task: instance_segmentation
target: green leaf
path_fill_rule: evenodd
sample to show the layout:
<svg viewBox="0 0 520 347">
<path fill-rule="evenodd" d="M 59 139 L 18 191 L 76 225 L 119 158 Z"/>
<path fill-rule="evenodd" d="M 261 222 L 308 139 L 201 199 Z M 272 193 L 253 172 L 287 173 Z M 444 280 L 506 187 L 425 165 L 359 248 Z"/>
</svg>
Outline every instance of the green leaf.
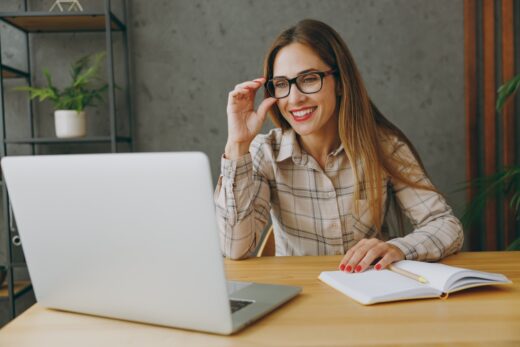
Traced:
<svg viewBox="0 0 520 347">
<path fill-rule="evenodd" d="M 499 87 L 498 92 L 498 96 L 496 105 L 496 109 L 497 111 L 501 111 L 508 97 L 516 92 L 520 86 L 520 74 L 518 74 L 509 81 Z"/>
<path fill-rule="evenodd" d="M 510 167 L 501 172 L 491 175 L 479 178 L 469 182 L 468 187 L 472 187 L 477 193 L 471 202 L 466 208 L 461 219 L 462 223 L 467 227 L 473 224 L 483 213 L 486 203 L 490 199 L 495 198 L 498 192 L 503 192 L 506 196 L 512 193 L 510 204 L 510 206 L 518 217 L 520 213 L 520 167 Z"/>
<path fill-rule="evenodd" d="M 59 99 L 59 95 L 57 95 L 55 91 L 49 88 L 39 88 L 27 86 L 21 86 L 23 87 L 18 87 L 14 88 L 14 90 L 21 91 L 28 91 L 30 94 L 30 98 L 33 99 L 38 98 L 40 102 L 45 101 L 43 100 L 49 99 L 53 101 Z"/>
<path fill-rule="evenodd" d="M 509 245 L 506 250 L 509 251 L 520 251 L 520 238 L 518 238 Z"/>
<path fill-rule="evenodd" d="M 520 219 L 520 191 L 519 189 L 512 197 L 510 203 L 510 207 L 514 210 L 516 215 L 516 219 Z"/>
<path fill-rule="evenodd" d="M 93 57 L 89 56 L 87 60 L 84 59 L 85 57 L 79 60 L 76 64 L 78 68 L 75 75 L 73 79 L 73 86 L 76 87 L 85 86 L 93 81 L 98 79 L 97 75 L 101 66 L 101 64 L 105 56 L 105 52 L 101 52 L 94 55 Z M 92 58 L 93 62 L 89 67 L 88 65 L 91 59 Z"/>
</svg>

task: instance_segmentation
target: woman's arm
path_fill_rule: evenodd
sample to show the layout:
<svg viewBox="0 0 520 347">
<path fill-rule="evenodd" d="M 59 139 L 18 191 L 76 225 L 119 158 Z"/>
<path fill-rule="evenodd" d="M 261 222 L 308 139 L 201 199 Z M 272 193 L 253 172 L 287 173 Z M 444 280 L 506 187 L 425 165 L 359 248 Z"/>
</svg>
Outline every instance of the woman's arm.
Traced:
<svg viewBox="0 0 520 347">
<path fill-rule="evenodd" d="M 391 180 L 400 208 L 412 223 L 414 230 L 408 235 L 387 242 L 399 248 L 404 254 L 407 259 L 431 261 L 435 261 L 458 251 L 462 248 L 464 238 L 462 226 L 459 220 L 454 216 L 451 208 L 446 202 L 442 195 L 434 191 L 415 188 L 396 180 Z M 395 153 L 398 157 L 417 164 L 408 146 L 398 141 Z M 419 174 L 410 175 L 410 179 L 422 185 L 434 187 L 421 169 Z M 408 169 L 403 168 L 404 173 Z"/>
<path fill-rule="evenodd" d="M 375 266 L 376 270 L 384 269 L 391 263 L 404 259 L 432 261 L 438 260 L 461 249 L 464 239 L 462 226 L 459 220 L 453 215 L 452 210 L 441 195 L 434 191 L 413 187 L 400 181 L 390 178 L 399 204 L 402 210 L 412 223 L 414 228 L 413 232 L 404 237 L 396 238 L 386 242 L 374 238 L 361 240 L 346 253 L 339 265 L 340 270 L 351 272 L 361 272 L 365 270 L 380 257 Z M 411 164 L 399 167 L 400 171 L 408 176 L 412 181 L 424 186 L 434 187 L 420 167 L 407 145 L 399 141 L 395 144 L 393 155 L 398 157 L 398 162 L 407 162 Z"/>
<path fill-rule="evenodd" d="M 241 259 L 253 256 L 262 232 L 268 222 L 270 207 L 270 193 L 268 181 L 260 172 L 260 168 L 254 166 L 251 154 L 249 153 L 233 161 L 222 157 L 221 173 L 215 193 L 215 199 L 218 223 L 220 231 L 221 248 L 224 255 L 232 259 Z M 259 165 L 261 159 L 256 156 Z"/>
<path fill-rule="evenodd" d="M 245 258 L 252 255 L 261 233 L 269 218 L 269 207 L 270 195 L 268 182 L 262 174 L 263 157 L 258 146 L 254 146 L 254 153 L 249 153 L 250 145 L 255 137 L 260 131 L 268 110 L 277 100 L 273 98 L 267 98 L 263 100 L 255 111 L 254 106 L 255 94 L 265 81 L 264 77 L 244 82 L 235 86 L 234 90 L 229 93 L 227 108 L 228 132 L 228 139 L 222 160 L 221 173 L 215 194 L 215 201 L 217 208 L 217 218 L 221 233 L 221 248 L 225 256 L 235 259 Z"/>
</svg>

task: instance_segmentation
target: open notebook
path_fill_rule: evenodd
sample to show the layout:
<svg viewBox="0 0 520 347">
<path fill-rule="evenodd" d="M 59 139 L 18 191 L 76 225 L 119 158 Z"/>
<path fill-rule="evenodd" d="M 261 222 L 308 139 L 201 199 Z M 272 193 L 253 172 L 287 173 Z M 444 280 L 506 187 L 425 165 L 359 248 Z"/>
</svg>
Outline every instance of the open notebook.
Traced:
<svg viewBox="0 0 520 347">
<path fill-rule="evenodd" d="M 418 281 L 386 269 L 378 271 L 371 269 L 361 273 L 347 273 L 340 271 L 321 272 L 319 279 L 332 287 L 362 304 L 367 305 L 383 302 L 424 298 L 441 297 L 446 294 L 473 287 L 495 284 L 503 284 L 512 283 L 507 277 L 501 274 L 484 272 L 455 267 L 437 263 L 430 263 L 415 261 L 404 260 L 393 264 L 394 266 L 424 277 L 429 282 L 425 284 Z"/>
</svg>

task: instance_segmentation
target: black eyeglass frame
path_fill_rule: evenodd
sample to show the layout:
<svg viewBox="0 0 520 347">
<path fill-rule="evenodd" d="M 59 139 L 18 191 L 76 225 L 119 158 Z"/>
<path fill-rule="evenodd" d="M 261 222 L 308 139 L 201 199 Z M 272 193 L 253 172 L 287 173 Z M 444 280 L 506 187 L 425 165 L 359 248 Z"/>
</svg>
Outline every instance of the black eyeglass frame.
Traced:
<svg viewBox="0 0 520 347">
<path fill-rule="evenodd" d="M 274 96 L 274 89 L 272 93 L 269 87 L 268 88 L 269 83 L 273 83 L 275 79 L 270 79 L 264 83 L 264 87 L 268 93 L 272 97 L 276 99 L 282 99 L 288 97 L 290 94 L 292 85 L 295 84 L 299 91 L 305 94 L 314 94 L 320 92 L 323 86 L 323 79 L 328 76 L 336 74 L 336 69 L 332 69 L 327 71 L 311 71 L 298 75 L 291 79 L 286 79 L 289 84 L 288 91 L 286 95 L 282 97 L 278 97 Z M 320 87 L 317 91 L 313 92 L 306 92 L 302 90 L 296 81 L 303 76 L 309 75 L 312 74 L 316 74 L 320 76 Z"/>
</svg>

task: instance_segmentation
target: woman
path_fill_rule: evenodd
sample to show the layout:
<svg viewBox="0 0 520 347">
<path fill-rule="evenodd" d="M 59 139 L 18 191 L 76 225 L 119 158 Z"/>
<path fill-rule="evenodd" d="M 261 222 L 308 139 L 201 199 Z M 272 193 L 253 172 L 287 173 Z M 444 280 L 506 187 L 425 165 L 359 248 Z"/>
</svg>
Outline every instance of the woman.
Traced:
<svg viewBox="0 0 520 347">
<path fill-rule="evenodd" d="M 358 70 L 344 41 L 330 26 L 316 20 L 304 20 L 280 34 L 266 56 L 264 64 L 264 77 L 238 84 L 229 94 L 227 110 L 228 122 L 228 139 L 222 161 L 222 169 L 215 195 L 223 252 L 227 257 L 238 259 L 252 256 L 271 213 L 274 230 L 277 255 L 344 255 L 338 267 L 346 272 L 362 272 L 374 264 L 377 271 L 403 259 L 434 261 L 460 250 L 463 242 L 462 226 L 441 195 L 431 183 L 413 146 L 403 133 L 380 113 L 370 100 Z M 389 203 L 393 198 L 412 223 L 414 231 L 406 236 L 387 240 L 383 226 Z M 277 128 L 264 135 L 258 135 L 268 111 Z M 255 93 L 265 85 L 265 98 L 255 112 L 254 107 Z"/>
</svg>

